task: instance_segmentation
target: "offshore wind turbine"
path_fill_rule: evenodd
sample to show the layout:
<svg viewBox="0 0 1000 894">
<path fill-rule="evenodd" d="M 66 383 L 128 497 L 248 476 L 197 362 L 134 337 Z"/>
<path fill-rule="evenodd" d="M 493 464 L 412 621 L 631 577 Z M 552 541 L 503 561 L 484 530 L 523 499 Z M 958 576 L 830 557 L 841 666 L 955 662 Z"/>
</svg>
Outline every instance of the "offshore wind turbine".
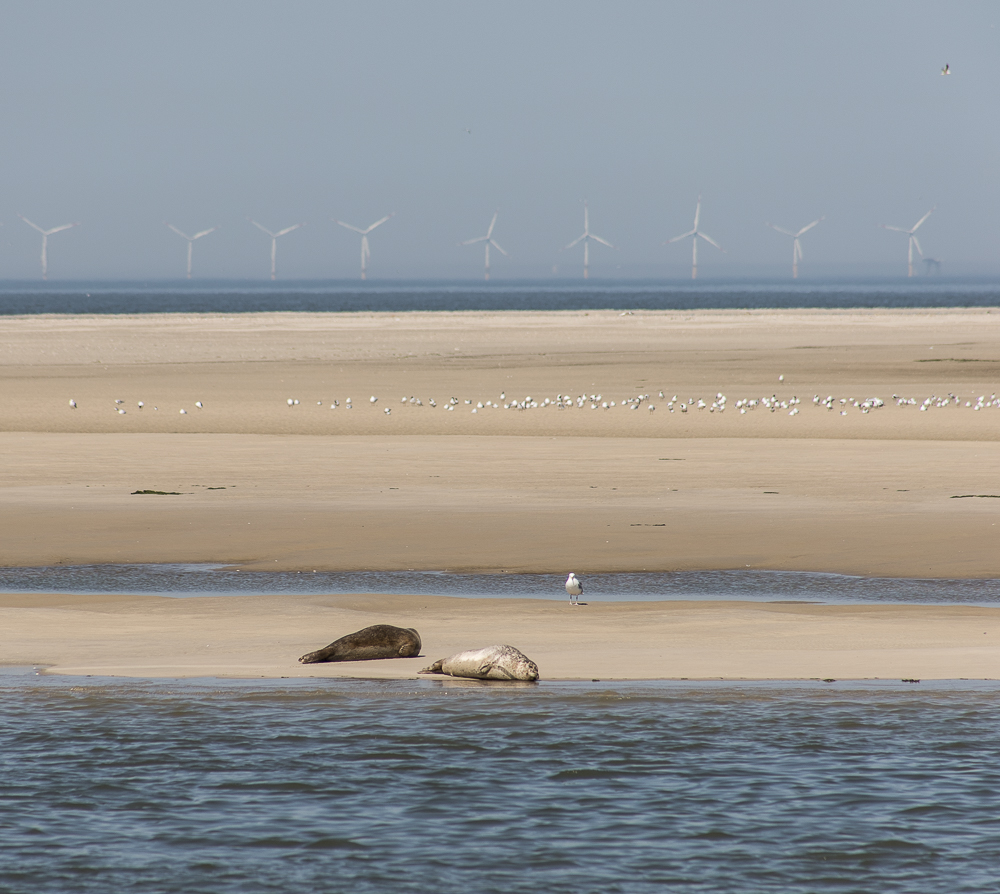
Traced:
<svg viewBox="0 0 1000 894">
<path fill-rule="evenodd" d="M 344 222 L 337 219 L 333 219 L 338 224 L 345 228 L 361 234 L 361 279 L 366 281 L 367 275 L 367 262 L 370 257 L 370 249 L 368 239 L 368 235 L 376 228 L 386 222 L 394 216 L 396 212 L 392 212 L 367 227 L 363 229 Z"/>
<path fill-rule="evenodd" d="M 484 278 L 487 282 L 490 278 L 490 247 L 491 245 L 501 252 L 505 257 L 509 257 L 508 253 L 493 239 L 492 235 L 498 216 L 499 211 L 495 211 L 486 235 L 458 243 L 463 246 L 485 242 L 485 273 Z"/>
<path fill-rule="evenodd" d="M 725 251 L 710 237 L 699 230 L 701 199 L 700 194 L 697 201 L 695 216 L 692 230 L 668 240 L 663 244 L 666 245 L 679 241 L 688 237 L 692 237 L 692 279 L 697 279 L 697 255 L 698 237 L 700 237 L 721 251 Z"/>
<path fill-rule="evenodd" d="M 187 254 L 187 279 L 192 279 L 192 265 L 193 243 L 194 241 L 219 229 L 219 227 L 214 227 L 210 229 L 204 230 L 189 236 L 168 222 L 165 222 L 169 229 L 188 241 Z"/>
<path fill-rule="evenodd" d="M 584 246 L 584 263 L 583 274 L 585 279 L 589 278 L 589 241 L 593 240 L 610 248 L 614 249 L 613 245 L 600 237 L 589 232 L 589 211 L 587 202 L 585 200 L 584 205 L 584 233 L 561 250 L 566 250 L 572 248 L 583 240 Z"/>
<path fill-rule="evenodd" d="M 268 230 L 260 224 L 252 219 L 249 221 L 265 233 L 272 238 L 271 256 L 271 279 L 273 282 L 276 278 L 276 246 L 277 238 L 306 225 L 303 223 L 299 223 L 283 229 L 277 232 L 272 232 Z"/>
<path fill-rule="evenodd" d="M 792 274 L 794 279 L 798 277 L 798 261 L 802 259 L 802 252 L 800 244 L 800 237 L 806 232 L 814 227 L 820 222 L 825 219 L 825 215 L 802 228 L 795 233 L 776 226 L 770 223 L 765 224 L 780 233 L 792 237 L 793 243 Z"/>
<path fill-rule="evenodd" d="M 42 276 L 42 280 L 47 280 L 47 241 L 49 236 L 58 232 L 72 228 L 81 225 L 78 222 L 62 225 L 46 230 L 29 220 L 19 213 L 18 215 L 21 219 L 35 230 L 42 234 L 41 262 Z"/>
<path fill-rule="evenodd" d="M 908 277 L 913 277 L 913 250 L 915 246 L 921 258 L 924 257 L 921 247 L 915 233 L 918 228 L 928 219 L 937 206 L 933 206 L 911 229 L 906 229 L 899 227 L 884 225 L 880 225 L 885 229 L 906 233 L 908 237 Z"/>
</svg>

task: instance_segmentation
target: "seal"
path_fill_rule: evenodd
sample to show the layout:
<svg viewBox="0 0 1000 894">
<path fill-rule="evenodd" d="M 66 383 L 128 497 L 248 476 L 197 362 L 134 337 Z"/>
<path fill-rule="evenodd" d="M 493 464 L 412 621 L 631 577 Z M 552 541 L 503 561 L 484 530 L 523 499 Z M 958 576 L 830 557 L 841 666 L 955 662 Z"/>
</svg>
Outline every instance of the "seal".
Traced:
<svg viewBox="0 0 1000 894">
<path fill-rule="evenodd" d="M 482 649 L 465 651 L 435 662 L 429 667 L 418 672 L 422 674 L 445 674 L 457 677 L 490 680 L 500 680 L 535 681 L 539 679 L 538 666 L 517 649 L 509 645 L 497 644 Z"/>
<path fill-rule="evenodd" d="M 414 657 L 419 654 L 421 647 L 421 640 L 417 630 L 410 628 L 406 629 L 393 626 L 380 624 L 371 626 L 339 638 L 322 649 L 308 653 L 299 658 L 300 663 L 332 662 Z"/>
</svg>

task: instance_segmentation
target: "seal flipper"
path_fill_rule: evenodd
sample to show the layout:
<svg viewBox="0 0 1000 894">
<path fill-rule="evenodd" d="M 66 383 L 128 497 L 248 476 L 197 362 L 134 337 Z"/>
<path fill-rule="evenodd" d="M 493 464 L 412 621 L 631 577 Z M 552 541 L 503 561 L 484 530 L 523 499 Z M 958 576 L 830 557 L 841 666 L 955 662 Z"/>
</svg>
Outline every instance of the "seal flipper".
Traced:
<svg viewBox="0 0 1000 894">
<path fill-rule="evenodd" d="M 518 678 L 507 669 L 494 663 L 483 664 L 479 669 L 479 675 L 484 679 L 491 679 L 490 674 L 495 670 L 498 676 L 491 678 L 496 679 L 518 680 Z"/>
</svg>

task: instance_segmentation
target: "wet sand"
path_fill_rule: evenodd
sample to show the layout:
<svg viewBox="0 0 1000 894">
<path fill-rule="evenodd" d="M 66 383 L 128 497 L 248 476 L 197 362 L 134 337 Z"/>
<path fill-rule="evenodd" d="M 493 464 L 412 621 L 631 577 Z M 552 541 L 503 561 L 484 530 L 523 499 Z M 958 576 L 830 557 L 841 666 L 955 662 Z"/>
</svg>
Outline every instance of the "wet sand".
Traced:
<svg viewBox="0 0 1000 894">
<path fill-rule="evenodd" d="M 221 563 L 252 570 L 443 570 L 472 572 L 657 571 L 743 568 L 818 571 L 897 577 L 1000 577 L 1000 499 L 974 496 L 1000 490 L 1000 456 L 994 445 L 979 442 L 792 439 L 699 439 L 472 436 L 274 436 L 195 434 L 88 434 L 8 433 L 0 435 L 0 562 L 6 565 L 191 562 Z"/>
<path fill-rule="evenodd" d="M 993 403 L 1000 374 L 1000 311 L 978 310 L 519 313 L 162 315 L 0 318 L 0 565 L 108 562 L 213 562 L 251 569 L 519 571 L 556 572 L 783 569 L 905 577 L 1000 577 L 1000 409 Z M 609 676 L 618 664 L 641 676 L 851 676 L 991 676 L 990 649 L 979 642 L 924 644 L 925 670 L 902 671 L 908 649 L 856 645 L 823 622 L 830 648 L 810 640 L 796 659 L 787 648 L 705 649 L 707 632 L 656 656 L 655 637 L 673 635 L 678 606 L 656 608 L 591 607 L 587 616 L 625 625 L 592 646 L 606 670 L 591 675 L 577 657 L 543 652 L 581 633 L 563 625 L 535 641 L 528 621 L 514 631 L 546 655 L 555 676 Z M 441 642 L 440 654 L 483 643 L 481 635 L 530 610 L 518 602 L 460 600 L 447 610 L 457 619 L 487 611 L 494 621 Z M 5 644 L 0 659 L 116 668 L 117 652 L 52 659 L 18 650 L 31 642 L 30 623 Z M 129 596 L 135 628 L 181 610 Z M 620 660 L 637 625 L 653 637 L 640 667 Z M 232 654 L 219 673 L 276 672 L 276 659 L 243 661 Z M 286 644 L 296 655 L 347 631 L 306 637 L 303 630 Z M 265 602 L 205 602 L 205 619 L 240 603 L 250 613 Z M 207 673 L 197 643 L 199 624 L 191 619 L 190 665 Z M 708 623 L 736 608 L 687 607 Z M 930 608 L 892 606 L 917 627 Z M 788 638 L 806 634 L 816 619 L 793 611 L 800 625 Z M 764 608 L 743 608 L 756 622 L 776 623 Z M 502 409 L 531 396 L 538 408 Z M 773 408 L 737 404 L 774 396 Z"/>
</svg>

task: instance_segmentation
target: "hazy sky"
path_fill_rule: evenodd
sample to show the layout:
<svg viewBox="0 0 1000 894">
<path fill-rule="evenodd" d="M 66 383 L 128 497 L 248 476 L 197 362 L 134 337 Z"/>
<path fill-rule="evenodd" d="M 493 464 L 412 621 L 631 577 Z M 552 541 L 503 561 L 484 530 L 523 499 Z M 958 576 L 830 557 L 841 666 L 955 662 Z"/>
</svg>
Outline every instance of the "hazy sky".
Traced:
<svg viewBox="0 0 1000 894">
<path fill-rule="evenodd" d="M 663 246 L 664 240 L 690 228 L 697 194 L 704 194 L 702 228 L 728 251 L 701 250 L 703 276 L 787 269 L 792 241 L 764 227 L 765 220 L 793 230 L 824 214 L 828 218 L 803 239 L 804 271 L 905 273 L 906 236 L 878 229 L 881 223 L 910 227 L 934 204 L 937 210 L 918 233 L 925 252 L 943 260 L 947 272 L 1000 272 L 1000 115 L 1000 5 L 995 2 L 721 2 L 293 2 L 5 1 L 0 34 L 2 160 L 7 182 L 0 201 L 0 278 L 37 277 L 40 237 L 17 218 L 18 211 L 45 227 L 78 220 L 83 226 L 50 238 L 50 278 L 183 276 L 186 243 L 163 225 L 168 220 L 187 232 L 220 226 L 195 246 L 195 276 L 266 278 L 270 241 L 246 220 L 250 215 L 273 230 L 306 220 L 308 226 L 279 240 L 279 278 L 356 277 L 360 238 L 331 222 L 333 216 L 364 226 L 393 210 L 398 215 L 372 235 L 371 277 L 479 277 L 483 249 L 455 244 L 484 233 L 495 208 L 501 212 L 494 236 L 512 257 L 493 261 L 495 279 L 579 274 L 583 251 L 558 251 L 583 231 L 583 199 L 590 202 L 592 230 L 618 247 L 592 249 L 595 276 L 683 276 L 690 265 L 690 245 Z"/>
</svg>

